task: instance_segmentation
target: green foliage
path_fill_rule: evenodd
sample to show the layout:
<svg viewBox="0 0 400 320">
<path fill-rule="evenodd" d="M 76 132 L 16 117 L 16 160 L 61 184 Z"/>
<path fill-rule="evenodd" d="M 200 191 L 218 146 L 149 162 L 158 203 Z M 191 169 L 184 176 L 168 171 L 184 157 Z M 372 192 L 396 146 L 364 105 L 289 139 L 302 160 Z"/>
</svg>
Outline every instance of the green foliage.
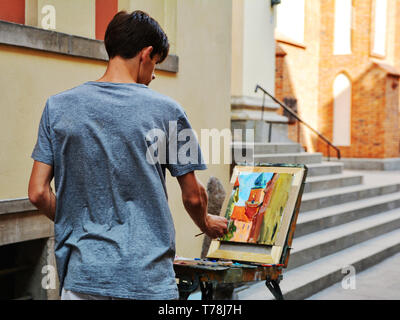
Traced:
<svg viewBox="0 0 400 320">
<path fill-rule="evenodd" d="M 236 227 L 234 223 L 234 221 L 229 221 L 228 227 L 228 231 L 221 240 L 224 241 L 229 241 L 233 236 L 236 231 Z"/>
</svg>

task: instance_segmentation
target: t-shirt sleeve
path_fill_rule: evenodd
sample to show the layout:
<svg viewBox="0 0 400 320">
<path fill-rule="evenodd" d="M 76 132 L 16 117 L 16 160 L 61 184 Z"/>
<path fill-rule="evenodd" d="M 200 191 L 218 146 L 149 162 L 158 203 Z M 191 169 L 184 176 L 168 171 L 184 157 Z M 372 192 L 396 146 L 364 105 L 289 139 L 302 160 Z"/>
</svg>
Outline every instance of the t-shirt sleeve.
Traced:
<svg viewBox="0 0 400 320">
<path fill-rule="evenodd" d="M 53 158 L 53 150 L 51 141 L 50 128 L 48 108 L 48 100 L 44 109 L 42 115 L 39 125 L 37 141 L 32 153 L 31 156 L 34 160 L 53 166 L 54 161 Z"/>
<path fill-rule="evenodd" d="M 170 125 L 168 148 L 167 155 L 168 153 L 167 167 L 171 174 L 174 177 L 183 175 L 196 170 L 206 170 L 207 168 L 202 155 L 201 149 L 194 131 L 191 126 L 185 112 L 176 122 L 176 125 Z"/>
</svg>

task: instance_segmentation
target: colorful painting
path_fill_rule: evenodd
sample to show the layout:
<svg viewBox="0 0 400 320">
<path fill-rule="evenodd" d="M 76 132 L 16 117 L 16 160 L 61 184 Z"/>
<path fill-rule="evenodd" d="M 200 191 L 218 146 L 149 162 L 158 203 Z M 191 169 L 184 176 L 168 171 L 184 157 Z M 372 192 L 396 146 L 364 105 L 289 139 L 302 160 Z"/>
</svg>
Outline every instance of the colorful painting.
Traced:
<svg viewBox="0 0 400 320">
<path fill-rule="evenodd" d="M 281 223 L 283 212 L 288 200 L 294 174 L 287 173 L 252 172 L 239 172 L 230 197 L 225 216 L 229 220 L 228 233 L 219 240 L 226 241 L 252 243 L 273 245 Z"/>
</svg>

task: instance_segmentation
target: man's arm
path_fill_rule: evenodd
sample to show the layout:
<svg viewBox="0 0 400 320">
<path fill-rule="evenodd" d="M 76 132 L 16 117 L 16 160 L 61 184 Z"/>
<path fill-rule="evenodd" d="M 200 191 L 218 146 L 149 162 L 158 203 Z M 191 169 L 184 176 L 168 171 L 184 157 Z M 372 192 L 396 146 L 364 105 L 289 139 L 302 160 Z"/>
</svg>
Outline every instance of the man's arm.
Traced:
<svg viewBox="0 0 400 320">
<path fill-rule="evenodd" d="M 208 196 L 204 187 L 197 179 L 194 172 L 194 171 L 177 177 L 179 183 L 182 191 L 182 200 L 185 208 L 192 219 L 202 232 L 206 233 L 209 237 L 214 238 L 223 236 L 227 231 L 227 224 L 228 222 L 226 218 L 219 216 L 211 215 L 207 213 Z"/>
<path fill-rule="evenodd" d="M 56 197 L 51 188 L 50 183 L 54 175 L 53 171 L 53 167 L 44 163 L 38 161 L 34 161 L 31 175 L 29 183 L 28 194 L 30 202 L 40 210 L 44 214 L 51 220 L 54 221 L 55 217 L 56 201 Z"/>
</svg>

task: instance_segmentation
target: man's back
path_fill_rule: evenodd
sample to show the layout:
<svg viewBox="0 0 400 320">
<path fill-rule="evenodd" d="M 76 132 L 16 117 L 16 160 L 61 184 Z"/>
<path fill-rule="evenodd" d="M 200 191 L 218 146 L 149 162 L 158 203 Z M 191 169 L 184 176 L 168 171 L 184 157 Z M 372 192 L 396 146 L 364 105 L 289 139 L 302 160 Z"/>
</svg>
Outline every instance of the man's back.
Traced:
<svg viewBox="0 0 400 320">
<path fill-rule="evenodd" d="M 91 294 L 138 299 L 169 299 L 178 298 L 172 263 L 175 253 L 175 234 L 172 217 L 168 207 L 165 185 L 165 168 L 169 169 L 174 177 L 195 170 L 207 168 L 204 164 L 151 164 L 146 157 L 150 142 L 145 138 L 151 130 L 160 129 L 167 134 L 170 121 L 178 121 L 178 129 L 191 128 L 184 110 L 171 99 L 155 92 L 143 84 L 131 83 L 117 83 L 89 81 L 79 86 L 50 97 L 47 102 L 40 125 L 38 142 L 32 154 L 32 158 L 53 166 L 57 197 L 57 204 L 55 220 L 56 250 L 57 264 L 61 286 L 68 290 Z"/>
<path fill-rule="evenodd" d="M 120 10 L 110 22 L 105 33 L 104 43 L 109 59 L 105 73 L 99 80 L 87 82 L 79 86 L 50 97 L 47 101 L 39 127 L 38 139 L 32 154 L 34 160 L 28 190 L 29 200 L 45 215 L 55 223 L 55 251 L 61 291 L 68 293 L 61 299 L 71 299 L 87 296 L 142 299 L 169 299 L 178 297 L 173 268 L 173 260 L 175 252 L 175 235 L 171 214 L 168 207 L 165 183 L 165 167 L 177 179 L 181 189 L 183 205 L 195 224 L 206 234 L 212 238 L 223 236 L 227 231 L 228 221 L 223 217 L 207 214 L 207 192 L 196 177 L 194 171 L 208 168 L 203 162 L 199 145 L 183 109 L 173 100 L 155 92 L 147 87 L 155 77 L 155 65 L 165 60 L 169 51 L 168 39 L 158 22 L 143 11 L 137 10 L 130 13 Z M 52 189 L 50 183 L 55 177 L 56 195 Z"/>
</svg>

